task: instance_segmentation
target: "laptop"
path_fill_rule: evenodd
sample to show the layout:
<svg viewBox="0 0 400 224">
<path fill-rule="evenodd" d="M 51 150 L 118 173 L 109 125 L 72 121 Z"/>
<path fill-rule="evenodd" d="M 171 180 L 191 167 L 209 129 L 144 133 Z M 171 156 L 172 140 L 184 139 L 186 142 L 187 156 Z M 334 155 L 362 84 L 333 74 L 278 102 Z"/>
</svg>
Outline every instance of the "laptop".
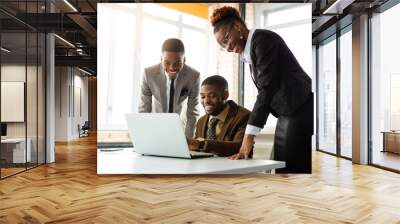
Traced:
<svg viewBox="0 0 400 224">
<path fill-rule="evenodd" d="M 189 159 L 212 157 L 215 155 L 210 153 L 191 151 L 189 149 L 183 129 L 182 122 L 178 114 L 174 113 L 132 113 L 126 114 L 126 118 L 129 134 L 136 153 L 145 155 L 168 157 L 183 158 Z"/>
</svg>

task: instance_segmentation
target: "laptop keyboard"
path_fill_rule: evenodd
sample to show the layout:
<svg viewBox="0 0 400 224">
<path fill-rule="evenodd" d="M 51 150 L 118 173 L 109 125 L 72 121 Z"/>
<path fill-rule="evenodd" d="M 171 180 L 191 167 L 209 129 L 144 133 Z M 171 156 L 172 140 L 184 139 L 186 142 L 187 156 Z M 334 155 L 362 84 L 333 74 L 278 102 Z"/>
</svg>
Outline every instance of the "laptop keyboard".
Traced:
<svg viewBox="0 0 400 224">
<path fill-rule="evenodd" d="M 201 158 L 208 157 L 212 157 L 215 155 L 211 153 L 200 152 L 194 151 L 190 151 L 191 158 Z"/>
</svg>

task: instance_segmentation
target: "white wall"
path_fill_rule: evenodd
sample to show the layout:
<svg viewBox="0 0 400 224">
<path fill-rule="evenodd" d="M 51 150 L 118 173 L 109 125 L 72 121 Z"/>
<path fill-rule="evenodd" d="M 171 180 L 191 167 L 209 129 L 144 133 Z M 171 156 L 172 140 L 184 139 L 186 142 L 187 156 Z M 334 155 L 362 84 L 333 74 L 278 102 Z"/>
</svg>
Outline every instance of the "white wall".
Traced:
<svg viewBox="0 0 400 224">
<path fill-rule="evenodd" d="M 15 64 L 13 65 L 2 65 L 1 68 L 1 81 L 11 81 L 26 82 L 25 78 L 26 74 L 26 69 L 25 65 L 19 65 Z M 24 137 L 25 135 L 25 123 L 23 122 L 7 122 L 7 136 L 10 137 Z M 9 108 L 1 108 L 1 110 L 6 110 Z M 28 71 L 32 68 L 28 67 Z"/>
<path fill-rule="evenodd" d="M 68 86 L 70 82 L 68 74 L 68 67 L 56 67 L 55 70 L 55 141 L 68 141 L 68 123 L 67 123 L 69 115 L 68 108 L 68 102 L 69 98 L 68 93 Z"/>
<path fill-rule="evenodd" d="M 83 76 L 83 73 L 76 69 L 71 67 L 56 67 L 55 100 L 55 122 L 56 124 L 55 141 L 70 141 L 79 137 L 78 128 L 78 124 L 83 125 L 88 119 L 88 78 Z"/>
<path fill-rule="evenodd" d="M 21 82 L 26 82 L 25 77 L 26 79 L 26 70 L 28 73 L 28 75 L 33 74 L 33 70 L 36 75 L 36 67 L 31 66 L 25 67 L 25 65 L 20 65 L 15 64 L 11 65 L 2 65 L 1 70 L 1 81 L 5 81 L 5 82 L 9 81 L 12 82 L 16 81 Z M 10 137 L 24 137 L 25 135 L 25 123 L 27 122 L 7 122 L 7 136 Z M 36 97 L 36 89 L 32 92 L 28 91 L 27 94 L 28 97 Z M 28 119 L 29 121 L 33 120 L 33 117 L 31 117 L 31 113 L 28 113 Z M 31 99 L 27 99 L 28 103 L 29 102 L 33 101 Z M 6 110 L 9 108 L 1 108 L 1 110 Z M 29 125 L 28 128 L 32 128 L 32 125 Z"/>
<path fill-rule="evenodd" d="M 85 121 L 88 121 L 88 79 L 89 78 L 80 76 L 79 72 L 77 76 L 77 70 L 75 70 L 74 73 L 74 97 L 73 95 L 74 103 L 74 107 L 72 110 L 71 130 L 71 134 L 73 138 L 77 138 L 79 135 L 77 126 L 79 125 L 77 124 L 83 125 Z M 81 111 L 78 110 L 80 109 Z"/>
<path fill-rule="evenodd" d="M 36 66 L 15 63 L 11 64 L 3 64 L 1 67 L 1 82 L 24 82 L 26 89 L 26 102 L 23 102 L 24 105 L 20 109 L 24 115 L 26 111 L 26 121 L 24 117 L 23 122 L 5 122 L 7 125 L 7 137 L 12 138 L 24 138 L 25 134 L 30 141 L 31 154 L 33 163 L 38 158 L 40 163 L 44 163 L 44 153 L 45 148 L 44 135 L 45 133 L 44 128 L 45 124 L 44 111 L 44 86 L 42 68 L 40 65 Z M 16 113 L 13 108 L 2 106 L 1 111 L 8 113 Z M 9 98 L 5 95 L 2 95 L 2 98 Z M 39 156 L 36 156 L 38 152 Z"/>
</svg>

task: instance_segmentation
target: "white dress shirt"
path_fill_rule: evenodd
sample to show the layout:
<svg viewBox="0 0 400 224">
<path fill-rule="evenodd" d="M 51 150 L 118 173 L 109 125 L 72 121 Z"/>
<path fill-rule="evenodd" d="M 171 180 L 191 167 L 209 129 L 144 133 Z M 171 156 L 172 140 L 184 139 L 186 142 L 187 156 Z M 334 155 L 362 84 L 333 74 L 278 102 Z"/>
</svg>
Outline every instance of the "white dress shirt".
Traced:
<svg viewBox="0 0 400 224">
<path fill-rule="evenodd" d="M 245 63 L 250 64 L 252 64 L 250 52 L 251 49 L 252 39 L 254 32 L 257 29 L 253 28 L 249 30 L 249 32 L 244 50 L 241 54 L 240 56 L 240 60 Z M 253 125 L 247 124 L 245 132 L 245 134 L 253 135 L 257 135 L 261 132 L 262 128 L 257 127 Z"/>
<path fill-rule="evenodd" d="M 254 29 L 250 29 L 249 32 L 248 36 L 244 50 L 241 54 L 240 56 L 240 60 L 245 63 L 250 64 L 252 63 L 251 60 L 250 52 L 251 48 L 251 42 L 255 29 L 253 28 Z"/>
</svg>

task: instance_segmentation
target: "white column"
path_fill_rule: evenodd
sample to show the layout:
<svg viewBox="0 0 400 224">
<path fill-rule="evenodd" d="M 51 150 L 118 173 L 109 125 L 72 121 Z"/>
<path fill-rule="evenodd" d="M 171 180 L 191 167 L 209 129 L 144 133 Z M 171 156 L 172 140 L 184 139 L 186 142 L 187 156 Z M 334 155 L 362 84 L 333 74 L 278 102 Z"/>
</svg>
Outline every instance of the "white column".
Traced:
<svg viewBox="0 0 400 224">
<path fill-rule="evenodd" d="M 368 15 L 363 15 L 353 20 L 352 27 L 352 68 L 353 77 L 352 78 L 352 93 L 353 97 L 352 104 L 352 159 L 354 163 L 363 164 L 368 164 L 368 38 Z"/>
<path fill-rule="evenodd" d="M 47 85 L 46 94 L 46 147 L 46 163 L 51 163 L 55 161 L 55 147 L 54 143 L 55 129 L 55 53 L 54 34 L 46 34 L 46 59 L 47 63 L 46 72 L 46 87 Z"/>
<path fill-rule="evenodd" d="M 71 94 L 72 86 L 71 78 L 72 79 L 71 67 L 57 66 L 55 69 L 55 82 L 56 80 L 55 87 L 56 85 L 55 92 L 55 141 L 68 141 L 73 138 L 70 136 L 72 112 L 71 108 L 72 100 Z"/>
</svg>

